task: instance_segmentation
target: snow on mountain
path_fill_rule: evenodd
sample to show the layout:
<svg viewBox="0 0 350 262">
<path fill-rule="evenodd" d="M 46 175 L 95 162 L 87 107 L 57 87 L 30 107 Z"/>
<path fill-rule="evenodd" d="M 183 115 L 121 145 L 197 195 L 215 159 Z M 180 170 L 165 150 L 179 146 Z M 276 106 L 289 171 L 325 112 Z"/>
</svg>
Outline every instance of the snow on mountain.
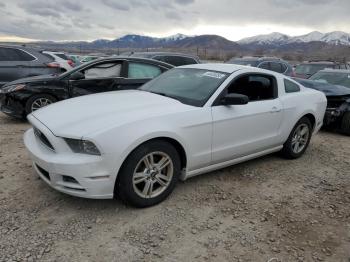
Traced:
<svg viewBox="0 0 350 262">
<path fill-rule="evenodd" d="M 278 33 L 273 33 L 265 35 L 261 35 L 245 38 L 237 42 L 240 44 L 247 45 L 245 44 L 264 45 L 275 45 L 275 46 L 279 45 L 297 43 L 307 43 L 317 41 L 324 42 L 329 44 L 340 45 L 346 45 L 350 46 L 350 34 L 344 32 L 336 31 L 324 34 L 317 31 L 315 31 L 305 35 L 297 36 L 292 37 L 284 34 Z"/>
<path fill-rule="evenodd" d="M 182 40 L 188 37 L 187 35 L 181 34 L 179 33 L 168 37 L 160 38 L 161 39 L 167 41 L 177 41 Z"/>
<path fill-rule="evenodd" d="M 326 42 L 331 44 L 340 45 L 350 45 L 350 34 L 343 32 L 339 31 L 335 31 L 333 32 L 327 33 L 322 37 L 321 41 Z"/>
<path fill-rule="evenodd" d="M 265 35 L 261 35 L 245 38 L 237 42 L 240 44 L 253 44 L 264 45 L 279 44 L 286 43 L 289 39 L 290 37 L 284 34 L 283 34 L 275 32 L 270 34 Z"/>
<path fill-rule="evenodd" d="M 304 42 L 321 41 L 322 37 L 325 35 L 320 32 L 316 31 L 314 31 L 312 32 L 304 35 L 292 37 L 290 40 L 290 42 Z"/>
</svg>

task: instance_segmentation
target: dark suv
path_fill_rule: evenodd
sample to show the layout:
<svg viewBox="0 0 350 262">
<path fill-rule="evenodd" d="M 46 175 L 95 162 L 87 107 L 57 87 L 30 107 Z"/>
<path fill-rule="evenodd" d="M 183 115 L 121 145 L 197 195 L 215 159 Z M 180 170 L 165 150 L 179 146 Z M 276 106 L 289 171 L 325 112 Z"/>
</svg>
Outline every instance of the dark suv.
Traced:
<svg viewBox="0 0 350 262">
<path fill-rule="evenodd" d="M 233 58 L 226 63 L 235 64 L 249 66 L 256 67 L 276 72 L 289 76 L 294 76 L 294 72 L 292 66 L 287 62 L 281 59 L 274 57 L 244 57 L 240 58 Z"/>
<path fill-rule="evenodd" d="M 309 62 L 304 62 L 296 66 L 295 71 L 295 76 L 298 78 L 308 79 L 309 78 L 313 75 L 321 70 L 326 69 L 350 69 L 350 67 L 347 63 L 343 63 L 328 61 L 307 61 Z"/>
<path fill-rule="evenodd" d="M 156 60 L 170 64 L 174 66 L 178 66 L 194 64 L 199 64 L 200 62 L 199 58 L 196 56 L 179 53 L 165 52 L 133 52 L 126 54 L 133 57 L 138 57 L 152 59 Z"/>
<path fill-rule="evenodd" d="M 10 46 L 0 45 L 0 87 L 7 83 L 21 78 L 35 76 L 39 75 L 60 73 L 61 70 L 58 64 L 54 62 L 54 59 L 34 49 L 28 48 L 21 46 Z"/>
</svg>

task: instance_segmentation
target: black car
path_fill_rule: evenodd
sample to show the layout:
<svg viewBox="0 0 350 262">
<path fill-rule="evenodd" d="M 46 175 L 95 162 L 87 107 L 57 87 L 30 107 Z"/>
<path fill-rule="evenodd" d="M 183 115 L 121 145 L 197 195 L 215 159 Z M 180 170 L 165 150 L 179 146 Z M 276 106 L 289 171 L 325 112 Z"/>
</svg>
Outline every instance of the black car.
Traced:
<svg viewBox="0 0 350 262">
<path fill-rule="evenodd" d="M 29 48 L 22 46 L 12 46 L 0 45 L 0 87 L 7 83 L 21 78 L 34 76 L 46 74 L 58 73 L 62 72 L 59 64 L 55 63 L 53 58 L 35 49 Z"/>
<path fill-rule="evenodd" d="M 308 79 L 315 74 L 321 70 L 328 69 L 350 69 L 349 65 L 347 63 L 343 63 L 330 61 L 307 61 L 309 62 L 304 62 L 295 66 L 295 77 L 299 78 Z"/>
<path fill-rule="evenodd" d="M 306 87 L 318 90 L 322 92 L 326 95 L 327 99 L 327 107 L 325 116 L 324 121 L 324 126 L 337 129 L 340 129 L 341 132 L 345 134 L 350 135 L 350 87 L 348 84 L 349 80 L 346 78 L 350 77 L 350 71 L 342 70 L 323 70 L 316 74 L 320 74 L 318 80 L 315 74 L 315 80 L 310 80 L 297 78 L 293 79 L 301 84 Z M 330 78 L 334 80 L 338 74 L 338 80 L 336 85 L 332 83 L 321 81 L 322 78 Z M 333 75 L 330 77 L 330 72 L 333 71 Z M 324 77 L 325 72 L 328 76 Z M 343 78 L 344 82 L 339 81 Z"/>
<path fill-rule="evenodd" d="M 243 57 L 239 58 L 233 58 L 226 63 L 233 64 L 235 64 L 248 66 L 260 68 L 272 71 L 283 74 L 289 76 L 294 76 L 294 74 L 293 67 L 287 62 L 279 58 L 275 57 Z"/>
<path fill-rule="evenodd" d="M 99 59 L 81 65 L 67 72 L 60 74 L 53 74 L 21 79 L 7 84 L 0 89 L 0 108 L 3 113 L 13 116 L 21 118 L 38 109 L 54 102 L 74 97 L 95 93 L 120 90 L 135 89 L 157 76 L 174 67 L 173 66 L 159 61 L 147 59 L 128 57 L 124 58 L 120 57 L 113 57 Z"/>
<path fill-rule="evenodd" d="M 181 53 L 165 52 L 132 52 L 126 54 L 132 57 L 136 57 L 147 58 L 156 60 L 164 62 L 170 64 L 174 66 L 178 66 L 194 64 L 199 64 L 200 62 L 199 58 L 196 56 Z"/>
</svg>

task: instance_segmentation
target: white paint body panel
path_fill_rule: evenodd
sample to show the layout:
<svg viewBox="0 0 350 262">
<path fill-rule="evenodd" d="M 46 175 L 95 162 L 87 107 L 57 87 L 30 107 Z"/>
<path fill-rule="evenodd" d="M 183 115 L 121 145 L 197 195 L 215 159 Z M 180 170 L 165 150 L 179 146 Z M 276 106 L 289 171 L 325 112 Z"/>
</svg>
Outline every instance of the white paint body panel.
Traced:
<svg viewBox="0 0 350 262">
<path fill-rule="evenodd" d="M 284 93 L 284 80 L 285 76 L 256 68 L 224 64 L 201 64 L 186 66 L 182 68 L 198 68 L 225 72 L 231 74 L 212 96 L 203 107 L 196 107 L 183 104 L 173 99 L 141 91 L 126 91 L 110 92 L 70 99 L 49 106 L 32 113 L 27 119 L 46 136 L 55 148 L 55 152 L 51 151 L 37 139 L 31 129 L 26 132 L 24 139 L 32 160 L 50 173 L 51 182 L 41 175 L 46 182 L 56 189 L 69 194 L 91 198 L 113 198 L 114 184 L 120 168 L 125 159 L 137 146 L 151 139 L 163 137 L 170 138 L 181 144 L 186 154 L 187 164 L 182 176 L 183 179 L 267 154 L 280 150 L 297 121 L 306 114 L 312 114 L 316 120 L 314 134 L 318 131 L 322 124 L 327 102 L 325 96 L 320 92 L 302 87 L 300 92 L 289 94 Z M 212 106 L 213 102 L 234 78 L 244 73 L 263 73 L 275 76 L 279 85 L 278 98 L 271 100 L 251 102 L 246 105 L 228 106 Z M 101 152 L 102 156 L 91 156 L 73 153 L 61 137 L 88 140 L 94 143 Z M 62 174 L 74 177 L 85 191 L 78 192 L 66 189 L 62 183 Z"/>
</svg>

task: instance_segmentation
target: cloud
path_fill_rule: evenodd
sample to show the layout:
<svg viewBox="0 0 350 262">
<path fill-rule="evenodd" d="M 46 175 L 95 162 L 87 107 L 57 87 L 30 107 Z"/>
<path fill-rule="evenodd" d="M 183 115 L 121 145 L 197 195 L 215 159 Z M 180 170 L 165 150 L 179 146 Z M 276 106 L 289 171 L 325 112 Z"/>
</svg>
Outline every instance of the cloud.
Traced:
<svg viewBox="0 0 350 262">
<path fill-rule="evenodd" d="M 227 37 L 233 34 L 231 28 L 243 28 L 247 27 L 264 28 L 264 31 L 274 31 L 286 28 L 282 33 L 288 34 L 292 32 L 317 30 L 322 32 L 337 30 L 347 31 L 350 20 L 348 13 L 350 6 L 350 0 L 214 0 L 110 0 L 16 0 L 6 1 L 6 7 L 3 0 L 0 4 L 0 35 L 5 35 L 47 40 L 92 40 L 100 38 L 116 38 L 126 33 L 147 34 L 158 36 L 179 33 L 197 34 L 202 33 L 218 33 Z M 221 30 L 206 32 L 205 28 L 217 28 Z M 236 40 L 241 35 L 233 35 Z M 11 10 L 10 14 L 7 10 Z"/>
<path fill-rule="evenodd" d="M 111 0 L 102 0 L 103 3 L 107 6 L 117 10 L 124 11 L 129 11 L 130 9 L 130 7 L 124 3 L 121 3 L 117 1 Z"/>
</svg>

